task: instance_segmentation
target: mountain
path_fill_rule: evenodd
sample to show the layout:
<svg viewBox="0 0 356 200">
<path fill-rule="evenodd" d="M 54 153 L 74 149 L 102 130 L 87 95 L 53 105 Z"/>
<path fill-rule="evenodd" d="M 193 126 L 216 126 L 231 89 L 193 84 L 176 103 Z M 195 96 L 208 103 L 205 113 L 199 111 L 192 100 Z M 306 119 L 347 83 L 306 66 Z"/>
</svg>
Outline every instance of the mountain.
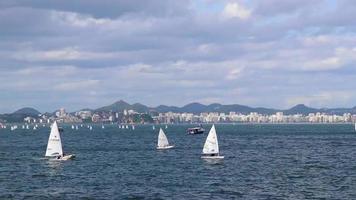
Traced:
<svg viewBox="0 0 356 200">
<path fill-rule="evenodd" d="M 306 114 L 312 113 L 321 112 L 321 109 L 317 109 L 305 106 L 304 104 L 299 104 L 287 110 L 283 110 L 284 114 L 288 115 L 295 114 L 299 114 L 308 115 Z"/>
<path fill-rule="evenodd" d="M 12 113 L 8 114 L 1 114 L 0 117 L 1 120 L 12 123 L 18 123 L 23 122 L 24 118 L 28 117 L 39 118 L 39 114 L 41 114 L 40 112 L 35 109 L 27 107 L 23 108 L 22 108 Z"/>
<path fill-rule="evenodd" d="M 356 114 L 356 107 L 348 109 L 349 108 L 340 108 L 330 109 L 326 108 L 318 109 L 309 107 L 303 104 L 299 104 L 289 109 L 284 110 L 278 109 L 266 108 L 260 107 L 256 107 L 256 108 L 243 105 L 237 104 L 224 105 L 216 103 L 205 105 L 197 102 L 188 104 L 181 107 L 172 106 L 160 105 L 156 107 L 148 107 L 142 104 L 136 103 L 132 105 L 122 100 L 120 100 L 108 106 L 106 106 L 96 109 L 97 112 L 104 111 L 108 111 L 121 112 L 126 109 L 127 110 L 131 109 L 141 113 L 155 112 L 160 113 L 173 112 L 178 113 L 182 113 L 184 112 L 197 114 L 205 112 L 213 112 L 226 113 L 233 112 L 245 114 L 248 114 L 252 112 L 269 115 L 278 112 L 283 112 L 285 115 L 300 114 L 306 115 L 310 113 L 316 113 L 318 112 L 332 114 L 338 114 L 349 113 Z"/>
<path fill-rule="evenodd" d="M 178 112 L 180 108 L 175 106 L 170 106 L 162 105 L 159 105 L 159 106 L 152 109 L 160 113 L 173 112 Z"/>
<path fill-rule="evenodd" d="M 224 112 L 222 113 L 236 112 L 246 114 L 251 112 L 255 112 L 267 114 L 271 114 L 276 112 L 277 110 L 273 109 L 263 108 L 254 108 L 242 105 L 237 104 L 225 105 L 215 103 L 213 104 L 206 105 L 198 103 L 191 103 L 181 107 L 169 106 L 161 105 L 157 107 L 152 109 L 158 112 L 179 112 L 177 113 L 187 112 L 196 114 L 204 112 Z"/>
<path fill-rule="evenodd" d="M 138 103 L 131 105 L 128 103 L 122 100 L 121 100 L 107 106 L 105 106 L 94 110 L 97 112 L 101 112 L 103 111 L 107 112 L 111 111 L 116 112 L 122 112 L 125 110 L 134 110 L 138 112 L 145 113 L 145 112 L 149 112 L 150 109 L 146 106 Z"/>
<path fill-rule="evenodd" d="M 29 115 L 34 116 L 32 115 L 37 115 L 41 114 L 40 112 L 33 108 L 27 107 L 23 108 L 22 108 L 12 113 L 13 114 L 20 114 Z"/>
</svg>

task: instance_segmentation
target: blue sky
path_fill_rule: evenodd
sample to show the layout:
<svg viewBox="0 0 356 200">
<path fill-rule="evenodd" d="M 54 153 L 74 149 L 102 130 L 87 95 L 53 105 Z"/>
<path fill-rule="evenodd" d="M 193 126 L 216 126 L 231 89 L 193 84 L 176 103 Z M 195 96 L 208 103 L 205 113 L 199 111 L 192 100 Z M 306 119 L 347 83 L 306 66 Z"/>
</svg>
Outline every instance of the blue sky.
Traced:
<svg viewBox="0 0 356 200">
<path fill-rule="evenodd" d="M 351 0 L 268 0 L 264 1 L 254 0 L 147 0 L 143 2 L 138 0 L 123 1 L 117 0 L 50 0 L 46 1 L 34 0 L 1 0 L 0 8 L 0 113 L 13 111 L 24 106 L 34 107 L 41 111 L 53 111 L 62 106 L 73 111 L 86 107 L 95 108 L 122 99 L 132 103 L 138 102 L 151 106 L 156 106 L 161 104 L 181 106 L 191 102 L 231 104 L 235 103 L 259 107 L 287 108 L 300 103 L 315 107 L 352 107 L 356 105 L 356 65 L 356 2 Z"/>
</svg>

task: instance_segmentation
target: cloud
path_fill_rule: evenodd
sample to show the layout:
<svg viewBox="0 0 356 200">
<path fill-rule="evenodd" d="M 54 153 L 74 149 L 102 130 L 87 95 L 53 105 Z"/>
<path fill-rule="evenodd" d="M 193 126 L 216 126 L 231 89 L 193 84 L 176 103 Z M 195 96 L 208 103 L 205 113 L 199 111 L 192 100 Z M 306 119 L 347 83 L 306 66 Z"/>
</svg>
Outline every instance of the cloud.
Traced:
<svg viewBox="0 0 356 200">
<path fill-rule="evenodd" d="M 57 85 L 54 86 L 53 89 L 63 91 L 74 91 L 78 90 L 91 89 L 94 87 L 99 86 L 97 85 L 101 82 L 98 80 L 79 80 L 81 81 L 69 82 L 61 83 Z M 93 94 L 93 91 L 90 91 L 91 94 Z"/>
<path fill-rule="evenodd" d="M 163 104 L 178 105 L 200 100 L 205 102 L 238 103 L 254 106 L 283 107 L 289 102 L 305 101 L 318 106 L 353 106 L 356 97 L 352 95 L 345 100 L 339 99 L 328 100 L 325 92 L 340 91 L 351 91 L 355 87 L 356 71 L 355 65 L 356 57 L 356 26 L 354 22 L 356 15 L 356 7 L 353 1 L 343 0 L 337 2 L 320 0 L 293 0 L 249 1 L 231 0 L 217 1 L 204 0 L 194 1 L 189 0 L 145 1 L 145 5 L 138 1 L 95 0 L 63 1 L 51 0 L 47 2 L 36 0 L 2 0 L 0 4 L 0 76 L 1 83 L 0 112 L 9 111 L 16 105 L 40 106 L 49 111 L 64 106 L 74 110 L 83 107 L 96 107 L 121 99 L 153 105 Z M 57 98 L 66 95 L 66 100 Z"/>
<path fill-rule="evenodd" d="M 311 95 L 299 96 L 294 96 L 287 99 L 287 106 L 292 106 L 303 103 L 304 104 L 312 106 L 320 107 L 324 107 L 326 105 L 331 105 L 338 106 L 333 103 L 337 101 L 341 102 L 345 104 L 348 104 L 350 100 L 355 96 L 352 95 L 352 91 L 324 91 L 319 93 Z"/>
<path fill-rule="evenodd" d="M 228 3 L 226 4 L 222 14 L 224 18 L 234 18 L 236 17 L 241 19 L 244 20 L 249 18 L 251 14 L 251 10 L 249 10 L 236 2 L 232 2 L 234 3 Z"/>
</svg>

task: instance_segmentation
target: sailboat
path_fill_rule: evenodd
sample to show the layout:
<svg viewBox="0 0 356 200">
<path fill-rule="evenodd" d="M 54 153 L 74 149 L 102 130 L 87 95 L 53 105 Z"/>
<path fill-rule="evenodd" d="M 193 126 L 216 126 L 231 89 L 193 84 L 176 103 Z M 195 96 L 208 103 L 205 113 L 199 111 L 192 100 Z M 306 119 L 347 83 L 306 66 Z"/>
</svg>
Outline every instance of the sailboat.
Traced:
<svg viewBox="0 0 356 200">
<path fill-rule="evenodd" d="M 155 130 L 155 126 L 153 124 L 152 129 Z"/>
<path fill-rule="evenodd" d="M 356 130 L 356 122 L 354 126 L 355 132 Z"/>
<path fill-rule="evenodd" d="M 201 158 L 206 159 L 222 159 L 225 157 L 219 155 L 219 149 L 217 136 L 215 128 L 214 124 L 210 130 L 204 145 Z"/>
<path fill-rule="evenodd" d="M 168 125 L 165 125 L 165 129 L 169 128 L 168 127 Z"/>
<path fill-rule="evenodd" d="M 135 126 L 133 124 L 132 126 L 132 130 L 135 130 Z"/>
<path fill-rule="evenodd" d="M 161 127 L 159 133 L 158 137 L 157 148 L 158 149 L 160 150 L 165 149 L 169 149 L 174 147 L 173 145 L 169 145 L 168 139 L 167 138 L 165 134 L 162 129 Z"/>
<path fill-rule="evenodd" d="M 64 155 L 62 147 L 61 139 L 59 129 L 56 121 L 55 121 L 52 126 L 51 129 L 50 136 L 49 136 L 47 148 L 45 156 L 48 157 L 54 157 L 56 161 L 57 160 L 66 160 L 71 159 L 75 157 L 74 155 Z"/>
</svg>

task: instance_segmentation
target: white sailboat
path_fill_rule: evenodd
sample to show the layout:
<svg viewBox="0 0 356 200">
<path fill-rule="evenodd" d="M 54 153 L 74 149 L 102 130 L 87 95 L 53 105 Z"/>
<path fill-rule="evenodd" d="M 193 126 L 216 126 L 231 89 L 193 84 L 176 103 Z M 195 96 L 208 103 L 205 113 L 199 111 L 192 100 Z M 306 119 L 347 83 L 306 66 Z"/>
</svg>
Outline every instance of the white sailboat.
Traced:
<svg viewBox="0 0 356 200">
<path fill-rule="evenodd" d="M 105 129 L 105 127 L 106 126 L 102 125 L 102 129 Z"/>
<path fill-rule="evenodd" d="M 161 128 L 160 129 L 158 137 L 157 148 L 158 149 L 160 150 L 165 149 L 169 149 L 174 147 L 173 145 L 169 145 L 168 139 L 167 138 L 165 134 Z"/>
<path fill-rule="evenodd" d="M 58 122 L 54 122 L 51 128 L 50 136 L 49 136 L 47 148 L 45 156 L 48 157 L 53 157 L 57 160 L 66 160 L 71 159 L 75 157 L 74 155 L 64 155 L 63 152 L 60 134 L 57 123 Z"/>
<path fill-rule="evenodd" d="M 152 129 L 155 130 L 155 126 L 153 124 Z"/>
<path fill-rule="evenodd" d="M 135 126 L 133 124 L 132 126 L 132 130 L 135 130 Z"/>
<path fill-rule="evenodd" d="M 356 122 L 354 126 L 355 132 L 356 130 Z"/>
<path fill-rule="evenodd" d="M 225 157 L 219 155 L 219 149 L 217 136 L 214 124 L 208 134 L 208 135 L 204 145 L 201 158 L 206 159 L 222 159 Z"/>
<path fill-rule="evenodd" d="M 165 125 L 165 129 L 169 128 L 168 127 L 168 125 Z"/>
</svg>

